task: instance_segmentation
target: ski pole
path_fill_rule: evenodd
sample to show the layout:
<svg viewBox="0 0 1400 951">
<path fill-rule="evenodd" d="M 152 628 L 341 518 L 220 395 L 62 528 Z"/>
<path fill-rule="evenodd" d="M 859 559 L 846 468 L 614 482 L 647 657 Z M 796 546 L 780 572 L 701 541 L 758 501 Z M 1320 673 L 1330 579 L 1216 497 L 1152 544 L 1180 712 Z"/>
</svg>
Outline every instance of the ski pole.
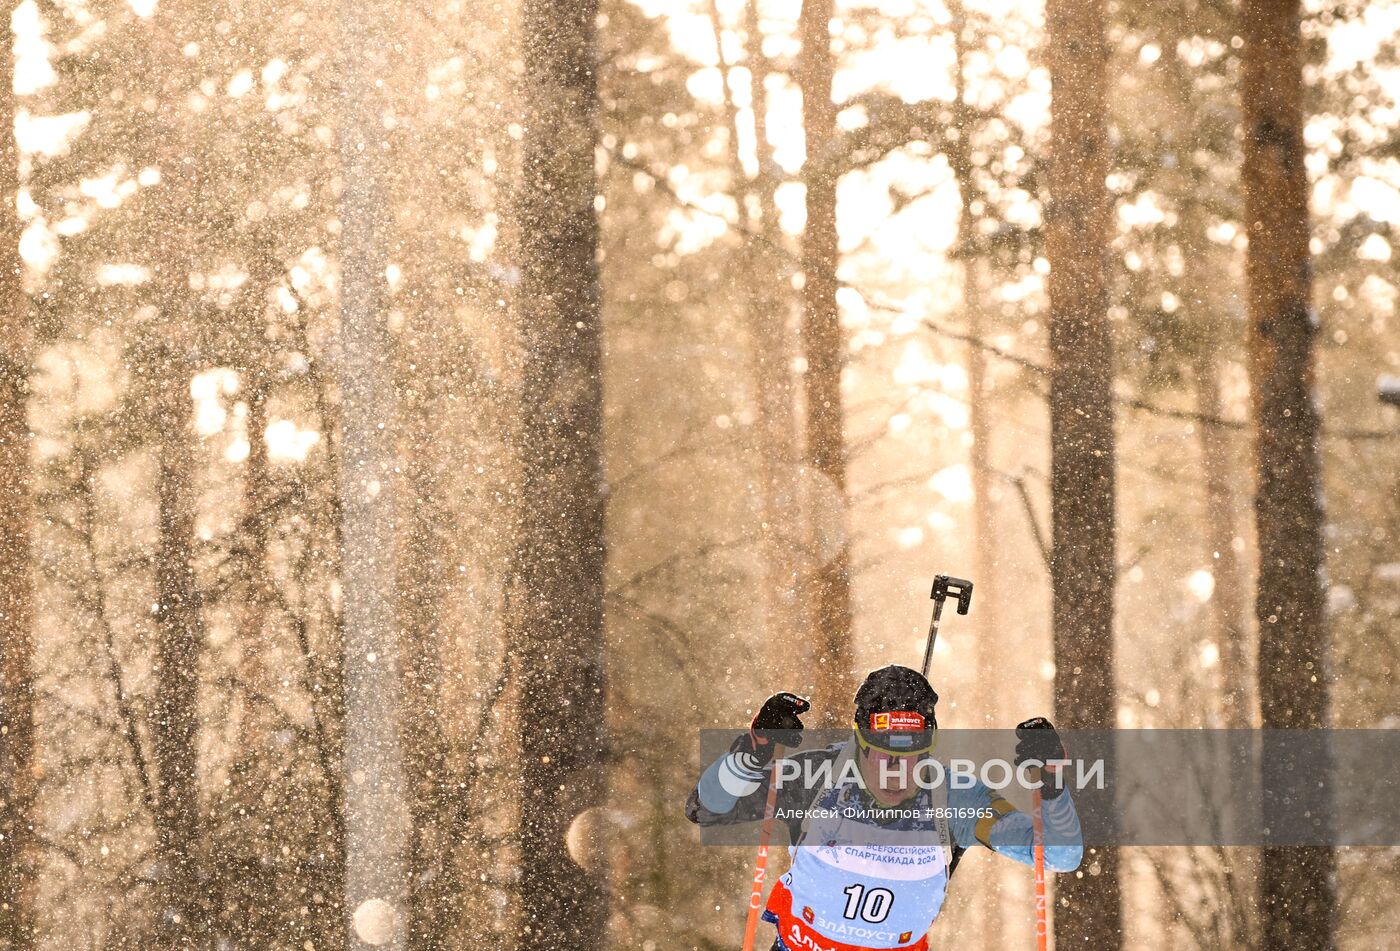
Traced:
<svg viewBox="0 0 1400 951">
<path fill-rule="evenodd" d="M 1038 786 L 1032 792 L 1032 813 L 1034 876 L 1034 893 L 1036 916 L 1036 934 L 1038 951 L 1048 951 L 1048 910 L 1046 892 L 1045 857 L 1045 843 L 1041 792 Z M 1039 780 L 1040 770 L 1035 769 L 1036 779 Z"/>
<path fill-rule="evenodd" d="M 957 614 L 966 615 L 969 610 L 974 582 L 941 574 L 935 577 L 931 595 L 935 603 L 933 614 L 931 619 L 921 671 L 924 678 L 928 676 L 944 603 L 951 593 L 956 595 L 958 601 Z"/>
<path fill-rule="evenodd" d="M 775 812 L 778 770 L 778 763 L 782 759 L 784 751 L 782 745 L 776 745 L 774 752 L 772 767 L 760 836 L 760 842 L 757 854 L 744 936 L 743 951 L 753 951 L 757 926 L 762 905 L 762 898 L 773 818 Z"/>
</svg>

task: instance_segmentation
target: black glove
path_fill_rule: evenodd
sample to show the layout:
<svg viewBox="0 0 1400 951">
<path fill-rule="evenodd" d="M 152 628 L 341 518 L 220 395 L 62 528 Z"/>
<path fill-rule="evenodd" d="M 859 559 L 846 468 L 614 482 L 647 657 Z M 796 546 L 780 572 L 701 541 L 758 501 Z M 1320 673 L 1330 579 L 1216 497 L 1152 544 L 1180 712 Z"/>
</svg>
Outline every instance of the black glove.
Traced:
<svg viewBox="0 0 1400 951">
<path fill-rule="evenodd" d="M 802 725 L 798 715 L 810 710 L 810 702 L 796 695 L 784 692 L 768 698 L 753 719 L 748 737 L 741 738 L 737 748 L 754 756 L 758 767 L 766 766 L 773 758 L 777 744 L 788 748 L 800 746 Z"/>
<path fill-rule="evenodd" d="M 1015 754 L 1015 765 L 1019 768 L 1023 763 L 1042 764 L 1042 782 L 1041 797 L 1046 800 L 1055 799 L 1064 791 L 1058 767 L 1043 767 L 1047 761 L 1065 759 L 1066 753 L 1064 746 L 1052 724 L 1044 717 L 1035 717 L 1019 724 L 1015 730 L 1018 741 Z"/>
</svg>

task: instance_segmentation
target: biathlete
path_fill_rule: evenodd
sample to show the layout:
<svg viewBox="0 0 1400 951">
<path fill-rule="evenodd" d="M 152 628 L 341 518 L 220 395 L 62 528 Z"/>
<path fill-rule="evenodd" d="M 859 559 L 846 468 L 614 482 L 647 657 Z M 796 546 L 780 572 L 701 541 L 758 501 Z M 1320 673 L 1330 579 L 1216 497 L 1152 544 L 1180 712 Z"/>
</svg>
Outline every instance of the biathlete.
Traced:
<svg viewBox="0 0 1400 951">
<path fill-rule="evenodd" d="M 856 694 L 853 737 L 828 748 L 797 752 L 779 776 L 774 817 L 789 830 L 791 867 L 773 886 L 763 917 L 779 930 L 771 951 L 927 951 L 927 933 L 943 906 L 950 877 L 965 851 L 979 845 L 1026 865 L 1034 863 L 1032 820 L 979 780 L 968 784 L 920 781 L 919 761 L 931 753 L 936 741 L 936 693 L 922 675 L 906 667 L 888 666 L 870 673 Z M 750 822 L 763 819 L 769 784 L 773 781 L 775 748 L 800 746 L 801 715 L 811 708 L 807 701 L 787 692 L 769 698 L 728 754 L 708 766 L 686 801 L 687 818 L 703 826 Z M 1079 867 L 1083 850 L 1079 820 L 1070 793 L 1052 779 L 1054 766 L 1047 765 L 1042 790 L 1046 869 L 1068 873 Z M 1034 718 L 1018 725 L 1015 764 L 1047 764 L 1065 757 L 1063 745 L 1048 719 Z M 802 776 L 830 777 L 817 782 L 804 782 Z"/>
</svg>

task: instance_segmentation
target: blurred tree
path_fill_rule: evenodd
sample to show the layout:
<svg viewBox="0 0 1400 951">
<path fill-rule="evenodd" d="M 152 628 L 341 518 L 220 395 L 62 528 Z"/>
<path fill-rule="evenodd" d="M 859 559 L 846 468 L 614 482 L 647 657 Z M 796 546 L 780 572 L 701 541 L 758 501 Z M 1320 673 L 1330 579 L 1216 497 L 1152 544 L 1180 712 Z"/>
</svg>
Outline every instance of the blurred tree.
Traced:
<svg viewBox="0 0 1400 951">
<path fill-rule="evenodd" d="M 1121 229 L 1120 247 L 1138 266 L 1119 269 L 1120 302 L 1137 333 L 1119 335 L 1121 373 L 1133 376 L 1138 392 L 1186 390 L 1194 403 L 1198 483 L 1204 516 L 1195 524 L 1214 585 L 1209 602 L 1219 654 L 1219 695 L 1208 704 L 1208 722 L 1236 729 L 1252 725 L 1251 632 L 1247 615 L 1248 566 L 1241 543 L 1245 534 L 1237 485 L 1244 462 L 1240 448 L 1243 427 L 1232 417 L 1221 378 L 1242 351 L 1237 331 L 1240 323 L 1235 289 L 1242 257 L 1230 243 L 1211 239 L 1212 230 L 1224 225 L 1232 231 L 1240 215 L 1236 174 L 1238 159 L 1235 52 L 1221 39 L 1232 27 L 1230 12 L 1205 3 L 1191 3 L 1188 17 L 1173 9 L 1138 6 L 1121 12 L 1125 35 L 1119 50 L 1126 89 L 1113 112 L 1119 132 L 1120 204 L 1130 208 L 1144 203 L 1162 211 Z"/>
<path fill-rule="evenodd" d="M 387 41 L 390 11 L 386 6 L 344 2 L 339 6 L 340 44 L 339 110 L 336 116 L 341 180 L 339 203 L 340 333 L 337 372 L 341 434 L 338 480 L 344 643 L 344 805 L 346 824 L 346 897 L 357 940 L 370 944 L 403 948 L 407 913 L 406 847 L 410 828 L 403 769 L 400 724 L 400 620 L 397 608 L 396 506 L 401 468 L 396 446 L 397 396 L 393 371 L 395 350 L 389 335 L 388 243 L 391 220 L 387 212 L 387 141 L 382 119 L 386 105 L 383 79 L 393 68 L 392 45 Z"/>
<path fill-rule="evenodd" d="M 798 26 L 801 48 L 796 76 L 801 92 L 806 154 L 802 178 L 806 191 L 806 220 L 801 239 L 802 287 L 806 458 L 813 474 L 825 480 L 818 491 L 834 493 L 828 524 L 813 526 L 813 533 L 834 536 L 829 546 L 814 538 L 811 544 L 809 573 L 801 595 L 811 606 L 810 636 L 815 652 L 814 709 L 828 726 L 844 723 L 856 687 L 852 641 L 853 611 L 850 588 L 850 555 L 845 418 L 841 386 L 846 349 L 837 300 L 839 254 L 835 196 L 842 169 L 835 154 L 839 141 L 836 125 L 837 108 L 833 98 L 834 59 L 831 46 L 834 0 L 803 0 Z"/>
<path fill-rule="evenodd" d="M 34 947 L 32 896 L 36 866 L 32 852 L 35 784 L 31 557 L 30 440 L 28 410 L 31 335 L 29 299 L 23 284 L 24 265 L 20 255 L 21 227 L 17 212 L 19 181 L 19 156 L 14 132 L 15 116 L 13 34 L 10 28 L 10 10 L 6 8 L 0 53 L 0 203 L 0 332 L 4 344 L 0 354 L 0 579 L 0 697 L 0 883 L 0 949 L 19 951 Z"/>
<path fill-rule="evenodd" d="M 121 809 L 99 800 L 85 804 L 84 820 L 113 836 L 107 842 L 59 838 L 81 858 L 78 867 L 89 915 L 104 887 L 127 911 L 104 922 L 109 939 L 154 945 L 194 941 L 192 935 L 265 944 L 270 935 L 343 945 L 335 677 L 327 675 L 327 655 L 339 663 L 324 539 L 334 534 L 327 497 L 335 489 L 327 469 L 308 467 L 320 488 L 305 484 L 299 465 L 272 475 L 264 441 L 270 411 L 297 414 L 324 397 L 318 350 L 302 333 L 328 209 L 307 181 L 331 163 L 306 122 L 314 113 L 305 94 L 318 58 L 306 49 L 325 37 L 308 29 L 305 10 L 279 4 L 41 5 L 56 42 L 56 78 L 43 106 L 88 119 L 71 148 L 33 160 L 32 197 L 44 221 L 66 221 L 59 254 L 45 278 L 50 350 L 69 353 L 88 380 L 77 392 L 111 387 L 116 405 L 86 418 L 47 407 L 55 476 L 70 468 L 69 447 L 84 458 L 83 476 L 46 500 L 57 520 L 78 502 L 91 578 L 75 578 L 71 590 L 102 633 L 119 732 L 137 774 L 139 797 L 131 795 Z M 201 379 L 205 403 L 245 387 L 251 404 L 230 406 L 225 421 L 244 425 L 196 433 L 192 385 Z M 78 771 L 86 760 L 71 712 L 59 707 L 57 763 Z M 137 875 L 108 875 L 98 847 L 133 851 Z M 240 440 L 247 439 L 243 498 L 237 494 Z M 136 529 L 108 536 L 104 517 L 135 523 Z M 60 669 L 50 676 L 79 677 L 85 671 Z M 331 914 L 306 915 L 305 907 L 332 908 Z M 308 412 L 322 428 L 328 413 Z"/>
<path fill-rule="evenodd" d="M 526 0 L 521 10 L 523 138 L 521 179 L 514 206 L 519 219 L 521 407 L 516 534 L 507 638 L 518 672 L 520 766 L 518 835 L 520 947 L 541 951 L 602 948 L 607 920 L 606 878 L 601 867 L 580 868 L 565 839 L 580 814 L 602 803 L 606 794 L 605 707 L 606 667 L 604 634 L 605 494 L 602 466 L 602 361 L 595 150 L 598 143 L 597 4 L 592 0 Z"/>
<path fill-rule="evenodd" d="M 776 683 L 799 676 L 792 646 L 807 639 L 810 621 L 799 593 L 808 542 L 801 503 L 800 450 L 796 398 L 792 370 L 797 348 L 788 323 L 791 312 L 790 277 L 794 262 L 779 224 L 775 196 L 780 181 L 767 132 L 767 80 L 770 72 L 757 0 L 745 0 L 740 62 L 746 71 L 754 140 L 754 174 L 746 172 L 740 147 L 739 111 L 734 100 L 739 64 L 727 61 L 724 23 L 716 0 L 709 0 L 709 14 L 714 30 L 717 56 L 723 69 L 727 151 L 732 193 L 737 211 L 736 229 L 744 244 L 740 258 L 743 309 L 748 331 L 749 360 L 756 422 L 753 432 L 758 475 L 757 509 L 765 572 L 762 584 L 765 613 L 766 662 Z"/>
<path fill-rule="evenodd" d="M 161 898 L 172 947 L 182 947 L 211 931 L 202 858 L 200 792 L 198 784 L 199 698 L 199 669 L 205 636 L 202 595 L 194 570 L 196 441 L 189 381 L 195 376 L 178 344 L 173 348 L 158 348 L 156 361 L 166 372 L 152 380 L 151 418 L 164 420 L 157 449 L 157 546 L 154 554 L 156 645 L 154 662 L 155 692 L 151 725 L 157 846 L 162 861 Z M 186 300 L 190 274 L 171 261 L 176 292 L 167 298 L 178 309 Z"/>
<path fill-rule="evenodd" d="M 743 859 L 727 850 L 694 849 L 676 803 L 694 781 L 689 756 L 678 755 L 672 740 L 688 730 L 744 721 L 746 708 L 783 681 L 777 671 L 799 669 L 779 644 L 770 645 L 785 666 L 773 666 L 763 642 L 770 565 L 761 535 L 763 443 L 753 364 L 755 349 L 780 343 L 752 339 L 750 303 L 749 258 L 775 253 L 731 207 L 733 178 L 724 103 L 698 97 L 687 87 L 698 65 L 673 44 L 666 16 L 650 16 L 630 0 L 603 3 L 600 16 L 602 126 L 608 159 L 601 185 L 607 208 L 600 221 L 605 340 L 606 468 L 608 479 L 608 562 L 609 736 L 620 756 L 610 771 L 608 821 L 624 822 L 631 831 L 627 847 L 614 849 L 608 875 L 614 891 L 610 937 L 614 945 L 707 946 L 733 939 L 728 917 L 710 913 L 716 904 L 727 908 L 744 872 Z M 777 268 L 766 260 L 754 281 L 778 281 Z M 729 62 L 749 61 L 750 47 L 735 51 L 731 32 Z M 776 287 L 790 313 L 795 294 Z M 795 269 L 791 257 L 783 256 L 783 280 Z"/>
<path fill-rule="evenodd" d="M 968 335 L 972 340 L 967 353 L 969 408 L 970 458 L 973 517 L 973 577 L 991 593 L 999 590 L 993 575 L 995 567 L 994 507 L 992 501 L 991 402 L 986 353 L 982 345 L 993 292 L 990 236 L 982 224 L 981 214 L 986 211 L 986 198 L 973 152 L 975 136 L 986 135 L 980 111 L 973 107 L 967 77 L 971 23 L 962 0 L 949 0 L 954 51 L 953 76 L 952 128 L 945 136 L 944 149 L 957 186 L 962 209 L 952 253 L 962 264 L 962 305 Z M 996 597 L 981 601 L 976 619 L 978 704 L 986 725 L 994 725 L 995 700 L 1000 691 L 995 647 L 998 636 Z"/>
<path fill-rule="evenodd" d="M 1211 605 L 1221 657 L 1220 689 L 1221 725 L 1229 729 L 1249 729 L 1253 724 L 1253 690 L 1249 675 L 1252 668 L 1247 654 L 1252 635 L 1247 622 L 1247 572 L 1236 543 L 1241 531 L 1235 484 L 1233 435 L 1227 425 L 1221 381 L 1220 326 L 1206 326 L 1208 336 L 1193 359 L 1191 381 L 1195 391 L 1196 409 L 1202 418 L 1197 428 L 1205 509 L 1203 531 L 1206 553 L 1213 564 Z M 1197 291 L 1190 290 L 1204 260 L 1201 255 L 1188 269 L 1186 281 L 1188 300 L 1204 301 L 1211 289 L 1196 283 Z"/>
<path fill-rule="evenodd" d="M 1394 374 L 1400 362 L 1395 343 L 1393 308 L 1397 284 L 1395 251 L 1400 235 L 1384 203 L 1367 200 L 1329 201 L 1329 196 L 1358 194 L 1378 177 L 1389 182 L 1400 122 L 1385 84 L 1400 60 L 1400 36 L 1368 29 L 1377 7 L 1354 0 L 1303 12 L 1305 117 L 1316 134 L 1305 139 L 1314 190 L 1312 240 L 1315 292 L 1320 324 L 1315 342 L 1317 397 L 1332 424 L 1323 429 L 1323 466 L 1329 594 L 1328 633 L 1331 668 L 1328 717 L 1333 725 L 1367 727 L 1391 723 L 1395 669 L 1392 639 L 1379 633 L 1400 618 L 1400 592 L 1393 575 L 1396 483 L 1391 462 L 1400 436 L 1396 411 L 1374 399 L 1377 377 Z M 1344 944 L 1350 934 L 1377 933 L 1392 926 L 1385 886 L 1371 893 L 1375 904 L 1346 897 L 1360 878 L 1377 884 L 1394 875 L 1394 865 L 1341 862 L 1339 900 L 1347 923 L 1337 941 Z M 1335 37 L 1363 33 L 1375 44 L 1373 57 L 1357 57 Z M 1352 430 L 1359 438 L 1340 438 L 1337 430 Z"/>
<path fill-rule="evenodd" d="M 196 571 L 197 476 L 204 461 L 194 427 L 193 380 L 211 356 L 199 287 L 204 241 L 215 222 L 204 208 L 204 182 L 190 158 L 197 121 L 189 102 L 154 96 L 141 109 L 108 111 L 89 145 L 69 162 L 50 163 L 36 184 L 52 186 L 52 175 L 81 175 L 94 167 L 117 165 L 123 178 L 134 165 L 159 169 L 164 202 L 135 201 L 122 210 L 158 224 L 138 242 L 124 229 L 130 222 L 121 213 L 94 231 L 92 249 L 98 259 L 85 259 L 81 266 L 98 268 L 115 258 L 141 271 L 141 279 L 115 283 L 116 289 L 105 292 L 88 284 L 98 310 L 132 305 L 121 283 L 141 284 L 136 319 L 123 322 L 123 349 L 131 379 L 118 429 L 150 433 L 142 449 L 148 450 L 154 468 L 154 542 L 148 567 L 154 649 L 149 660 L 152 680 L 145 727 L 149 736 L 149 784 L 153 856 L 148 879 L 153 900 L 149 939 L 164 947 L 184 947 L 212 932 L 204 861 L 199 785 L 200 665 L 204 654 L 206 627 L 202 591 Z M 172 22 L 168 30 L 147 30 L 145 22 L 117 14 L 111 21 L 112 39 L 98 46 L 80 69 L 87 73 L 81 78 L 100 88 L 136 60 L 173 83 L 194 83 L 181 50 L 183 39 L 190 39 L 190 22 Z M 76 97 L 89 93 L 91 85 L 67 90 Z"/>
<path fill-rule="evenodd" d="M 198 254 L 213 222 L 197 165 L 181 159 L 195 151 L 194 126 L 185 110 L 170 104 L 158 113 L 151 130 L 160 143 L 152 157 L 160 164 L 171 210 L 185 225 L 167 227 L 159 237 L 160 255 L 152 261 L 151 298 L 156 309 L 154 334 L 130 336 L 129 352 L 141 375 L 134 408 L 139 417 L 162 421 L 154 444 L 156 512 L 153 613 L 155 622 L 154 693 L 150 723 L 156 842 L 161 867 L 157 889 L 164 936 L 172 948 L 184 948 L 212 932 L 204 861 L 199 779 L 200 712 L 199 708 L 200 670 L 207 633 L 202 589 L 196 573 L 196 523 L 203 444 L 195 432 L 192 380 L 210 358 L 207 314 L 197 293 Z M 163 65 L 176 53 L 165 43 L 149 43 L 147 54 Z"/>
<path fill-rule="evenodd" d="M 1210 572 L 1207 639 L 1192 643 L 1188 637 L 1175 664 L 1183 696 L 1156 713 L 1153 726 L 1248 728 L 1252 725 L 1251 630 L 1247 607 L 1249 572 L 1239 484 L 1246 478 L 1242 427 L 1226 390 L 1227 375 L 1242 353 L 1238 296 L 1242 256 L 1230 241 L 1213 240 L 1212 234 L 1232 235 L 1240 214 L 1237 175 L 1239 160 L 1236 56 L 1222 39 L 1232 27 L 1231 11 L 1193 2 L 1186 17 L 1176 10 L 1135 7 L 1126 17 L 1125 38 L 1119 49 L 1125 72 L 1138 78 L 1114 112 L 1120 134 L 1119 167 L 1128 183 L 1118 197 L 1124 207 L 1158 206 L 1162 213 L 1120 228 L 1120 247 L 1139 264 L 1138 270 L 1121 269 L 1121 303 L 1136 333 L 1119 335 L 1122 373 L 1134 379 L 1136 389 L 1168 399 L 1178 390 L 1188 397 L 1196 418 L 1188 427 L 1195 440 L 1194 453 L 1182 453 L 1182 488 L 1193 487 L 1200 507 L 1190 518 L 1173 499 L 1169 510 L 1198 541 L 1194 558 Z M 1255 850 L 1205 846 L 1182 853 L 1163 850 L 1145 852 L 1176 927 L 1184 927 L 1201 947 L 1257 946 L 1259 918 Z M 1203 663 L 1201 651 L 1218 647 L 1216 664 Z"/>
<path fill-rule="evenodd" d="M 1104 0 L 1050 0 L 1047 6 L 1047 59 L 1052 86 L 1049 203 L 1046 218 L 1046 253 L 1049 261 L 1052 538 L 1051 582 L 1056 725 L 1070 729 L 1112 729 L 1116 722 L 1114 666 L 1114 594 L 1116 565 L 1115 463 L 1112 353 L 1107 310 L 1107 247 L 1110 209 L 1105 183 L 1110 160 L 1107 128 L 1105 14 Z M 1122 914 L 1117 851 L 1101 847 L 1087 850 L 1084 874 L 1056 879 L 1056 944 L 1110 948 L 1122 945 Z"/>
<path fill-rule="evenodd" d="M 1308 172 L 1304 162 L 1303 59 L 1299 3 L 1295 0 L 1245 0 L 1238 20 L 1242 38 L 1243 186 L 1248 245 L 1249 369 L 1254 420 L 1256 477 L 1255 520 L 1260 555 L 1255 610 L 1259 632 L 1258 678 L 1262 725 L 1268 729 L 1320 729 L 1329 726 L 1329 691 L 1319 419 L 1313 391 L 1316 325 L 1312 297 Z M 1261 874 L 1265 948 L 1334 947 L 1336 855 L 1328 848 L 1272 848 L 1263 851 Z M 1327 764 L 1287 762 L 1265 762 L 1265 783 L 1286 783 L 1301 770 L 1325 769 Z M 1317 817 L 1326 829 L 1328 816 Z"/>
<path fill-rule="evenodd" d="M 976 695 L 971 699 L 984 727 L 997 727 L 996 715 L 1004 688 L 998 606 L 1001 588 L 997 571 L 992 451 L 993 407 L 987 355 L 983 345 L 993 311 L 992 230 L 982 226 L 988 204 L 974 154 L 974 140 L 987 136 L 985 117 L 974 105 L 968 82 L 969 50 L 978 35 L 962 0 L 948 0 L 953 47 L 953 78 L 952 127 L 944 136 L 944 150 L 958 190 L 961 210 L 951 254 L 961 261 L 963 319 L 970 342 L 967 349 L 970 488 L 972 493 L 972 576 L 983 594 L 974 617 Z M 1004 943 L 1002 881 L 1007 870 L 981 862 L 981 872 L 990 886 L 979 890 L 983 918 L 979 930 L 985 943 L 995 947 Z"/>
</svg>

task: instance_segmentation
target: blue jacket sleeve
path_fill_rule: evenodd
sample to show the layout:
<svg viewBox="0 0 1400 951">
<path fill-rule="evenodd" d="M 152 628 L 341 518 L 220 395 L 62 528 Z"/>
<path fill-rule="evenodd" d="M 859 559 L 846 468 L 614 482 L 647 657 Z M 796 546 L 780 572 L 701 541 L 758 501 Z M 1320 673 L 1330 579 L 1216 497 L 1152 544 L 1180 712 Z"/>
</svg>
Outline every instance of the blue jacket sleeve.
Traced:
<svg viewBox="0 0 1400 951">
<path fill-rule="evenodd" d="M 979 781 L 968 788 L 949 789 L 949 805 L 953 812 L 951 824 L 956 844 L 964 848 L 981 845 L 1025 865 L 1034 865 L 1032 817 L 1013 808 L 1009 802 Z M 1067 790 L 1055 799 L 1043 801 L 1042 814 L 1045 831 L 1045 862 L 1047 870 L 1062 873 L 1078 869 L 1083 853 L 1081 826 L 1070 794 Z"/>
<path fill-rule="evenodd" d="M 758 766 L 750 755 L 741 751 L 737 740 L 730 753 L 710 764 L 688 796 L 684 812 L 690 821 L 702 826 L 731 825 L 762 820 L 766 811 L 768 788 L 773 779 L 774 765 Z M 791 780 L 779 784 L 775 806 L 778 813 L 794 817 L 784 821 L 796 842 L 802 821 L 800 816 L 810 805 L 822 786 Z M 796 762 L 799 772 L 808 763 L 817 763 L 835 758 L 836 749 L 831 748 L 797 752 L 785 758 Z"/>
</svg>

